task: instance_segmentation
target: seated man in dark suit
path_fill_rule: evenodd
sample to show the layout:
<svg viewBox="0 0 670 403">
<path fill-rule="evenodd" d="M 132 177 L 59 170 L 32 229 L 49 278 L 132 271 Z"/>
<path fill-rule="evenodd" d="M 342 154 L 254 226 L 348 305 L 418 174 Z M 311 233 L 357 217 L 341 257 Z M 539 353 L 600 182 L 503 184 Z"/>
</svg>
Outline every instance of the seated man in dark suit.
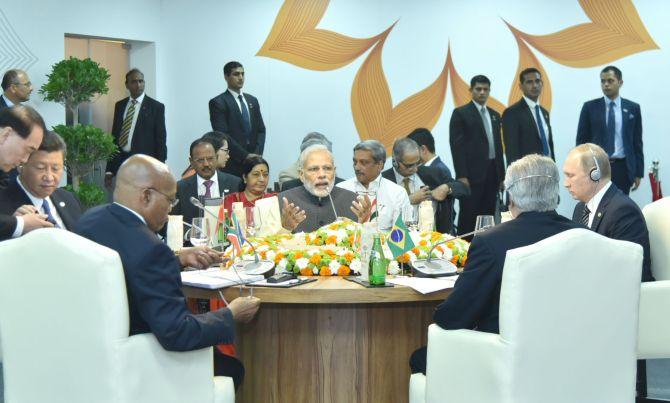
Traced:
<svg viewBox="0 0 670 403">
<path fill-rule="evenodd" d="M 510 210 L 514 219 L 487 230 L 474 237 L 469 249 L 467 262 L 463 272 L 456 282 L 453 290 L 446 300 L 437 307 L 434 316 L 435 323 L 445 329 L 475 329 L 479 331 L 495 333 L 499 333 L 499 301 L 506 251 L 532 244 L 561 232 L 582 226 L 556 213 L 555 209 L 558 203 L 559 175 L 556 165 L 550 158 L 533 154 L 516 161 L 508 168 L 505 183 L 505 187 L 510 197 Z M 413 353 L 410 362 L 412 373 L 421 372 L 426 373 L 426 347 L 422 347 Z"/>
<path fill-rule="evenodd" d="M 436 204 L 435 215 L 435 224 L 437 232 L 446 233 L 451 233 L 453 229 L 454 213 L 454 203 L 455 199 L 459 199 L 470 195 L 470 188 L 464 183 L 453 178 L 450 170 L 444 162 L 435 153 L 435 142 L 432 134 L 427 128 L 417 128 L 407 136 L 418 144 L 422 165 L 418 167 L 417 173 L 422 182 L 430 188 L 434 200 L 441 200 Z"/>
<path fill-rule="evenodd" d="M 642 281 L 654 281 L 650 268 L 650 250 L 649 235 L 644 217 L 638 205 L 611 182 L 611 167 L 607 153 L 600 147 L 592 143 L 585 143 L 572 149 L 568 155 L 563 167 L 565 178 L 565 185 L 573 198 L 579 201 L 573 212 L 573 221 L 580 223 L 609 238 L 628 241 L 636 243 L 643 247 L 643 258 Z"/>
<path fill-rule="evenodd" d="M 42 141 L 44 132 L 46 131 L 42 117 L 32 108 L 28 106 L 16 106 L 0 110 L 0 170 L 8 172 L 27 161 L 31 153 L 37 150 Z M 0 214 L 0 241 L 16 237 L 35 229 L 46 227 L 53 227 L 45 215 L 32 213 L 17 217 L 10 214 Z"/>
<path fill-rule="evenodd" d="M 190 202 L 190 197 L 203 198 L 214 198 L 225 197 L 225 195 L 240 191 L 241 182 L 240 178 L 216 169 L 217 165 L 217 154 L 211 142 L 201 138 L 191 143 L 190 150 L 190 163 L 194 167 L 196 174 L 181 180 L 177 184 L 177 198 L 182 201 L 173 209 L 172 214 L 177 215 L 183 215 L 184 222 L 191 224 L 193 218 L 202 216 L 200 210 Z"/>
<path fill-rule="evenodd" d="M 59 135 L 50 131 L 46 131 L 39 149 L 31 154 L 26 163 L 19 167 L 19 176 L 14 180 L 10 181 L 7 188 L 0 190 L 0 214 L 15 214 L 21 216 L 25 214 L 43 214 L 52 225 L 71 231 L 81 214 L 81 206 L 75 196 L 67 190 L 58 187 L 63 173 L 66 147 L 65 143 Z"/>
<path fill-rule="evenodd" d="M 309 232 L 314 231 L 320 227 L 335 221 L 339 217 L 344 217 L 361 222 L 365 222 L 370 218 L 371 210 L 371 203 L 368 197 L 360 198 L 354 192 L 335 186 L 335 179 L 336 169 L 332 153 L 324 145 L 314 145 L 305 149 L 300 155 L 300 176 L 303 186 L 284 191 L 279 194 L 282 205 L 282 226 L 286 229 L 293 232 Z"/>
<path fill-rule="evenodd" d="M 76 227 L 76 232 L 82 236 L 118 252 L 122 262 L 128 295 L 128 302 L 130 321 L 130 335 L 152 332 L 164 348 L 170 351 L 189 351 L 234 341 L 235 321 L 249 321 L 259 308 L 260 301 L 254 297 L 236 298 L 225 308 L 203 314 L 195 315 L 188 310 L 181 288 L 180 268 L 185 266 L 206 267 L 219 257 L 215 252 L 206 248 L 188 248 L 181 250 L 178 256 L 156 236 L 156 232 L 166 224 L 171 209 L 179 200 L 175 198 L 177 188 L 176 183 L 167 166 L 154 158 L 140 154 L 129 157 L 119 168 L 114 194 L 114 203 L 96 207 L 84 213 Z M 242 364 L 235 358 L 222 355 L 214 348 L 214 374 L 232 377 L 237 388 L 241 382 L 244 372 Z"/>
</svg>

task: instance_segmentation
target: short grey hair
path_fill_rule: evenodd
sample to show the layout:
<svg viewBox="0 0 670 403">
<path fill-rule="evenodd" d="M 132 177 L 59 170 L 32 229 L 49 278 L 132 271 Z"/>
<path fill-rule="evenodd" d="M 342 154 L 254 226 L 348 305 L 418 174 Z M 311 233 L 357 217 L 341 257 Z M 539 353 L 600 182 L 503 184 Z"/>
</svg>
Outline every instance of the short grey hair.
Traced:
<svg viewBox="0 0 670 403">
<path fill-rule="evenodd" d="M 312 145 L 320 144 L 326 146 L 328 150 L 332 152 L 332 142 L 324 135 L 318 132 L 309 132 L 303 139 L 300 148 L 301 153 L 307 148 Z"/>
<path fill-rule="evenodd" d="M 394 143 L 392 151 L 393 160 L 397 161 L 401 160 L 406 153 L 414 151 L 419 152 L 419 147 L 417 143 L 413 140 L 409 138 L 401 138 Z"/>
<path fill-rule="evenodd" d="M 520 212 L 543 212 L 555 210 L 558 206 L 559 188 L 559 171 L 554 161 L 548 157 L 535 154 L 530 154 L 514 162 L 508 167 L 504 184 L 505 188 L 514 204 Z"/>
<path fill-rule="evenodd" d="M 362 151 L 370 151 L 375 162 L 386 162 L 386 151 L 384 145 L 380 142 L 376 140 L 366 140 L 359 143 L 355 146 L 353 150 L 354 152 L 362 150 Z"/>
<path fill-rule="evenodd" d="M 317 145 L 312 145 L 303 150 L 300 155 L 299 162 L 299 170 L 304 170 L 305 164 L 310 154 L 320 151 L 326 151 L 329 155 L 334 164 L 334 158 L 332 153 L 325 145 L 319 144 L 315 144 Z"/>
</svg>

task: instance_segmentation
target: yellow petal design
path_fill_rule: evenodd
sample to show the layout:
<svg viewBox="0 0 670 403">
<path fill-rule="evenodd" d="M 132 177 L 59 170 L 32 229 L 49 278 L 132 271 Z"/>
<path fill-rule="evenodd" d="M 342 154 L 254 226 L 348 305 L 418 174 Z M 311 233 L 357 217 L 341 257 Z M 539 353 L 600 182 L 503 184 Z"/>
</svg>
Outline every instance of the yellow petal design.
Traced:
<svg viewBox="0 0 670 403">
<path fill-rule="evenodd" d="M 457 72 L 453 63 L 451 53 L 449 48 L 447 60 L 447 65 L 449 73 L 449 78 L 454 105 L 457 107 L 463 106 L 472 100 L 470 89 L 468 82 L 464 81 Z M 490 95 L 486 105 L 502 115 L 503 112 L 506 106 Z M 493 88 L 494 84 L 493 82 L 491 86 Z"/>
<path fill-rule="evenodd" d="M 384 35 L 371 51 L 357 73 L 353 84 L 351 98 L 352 111 L 356 127 L 361 139 L 376 139 L 383 143 L 389 152 L 396 138 L 405 136 L 417 127 L 433 128 L 440 116 L 444 104 L 448 78 L 448 72 L 446 64 L 437 79 L 426 88 L 402 101 L 394 108 L 392 104 L 390 92 L 382 66 L 382 49 L 388 33 L 392 27 L 383 34 Z"/>
<path fill-rule="evenodd" d="M 323 17 L 329 4 L 329 0 L 286 0 L 280 10 L 270 33 L 256 56 L 264 56 L 281 60 L 311 70 L 323 71 L 336 69 L 348 64 L 365 52 L 378 41 L 386 32 L 370 38 L 361 39 L 345 36 L 335 32 L 315 28 Z"/>
<path fill-rule="evenodd" d="M 549 35 L 534 36 L 520 31 L 510 26 L 517 40 L 520 37 L 544 55 L 561 64 L 574 67 L 591 67 L 605 64 L 636 53 L 659 48 L 653 40 L 644 26 L 631 0 L 580 0 L 579 3 L 591 22 L 574 26 Z"/>
<path fill-rule="evenodd" d="M 529 48 L 520 37 L 515 36 L 519 50 L 519 60 L 517 69 L 512 86 L 511 87 L 508 100 L 508 106 L 516 102 L 521 98 L 523 94 L 519 86 L 519 74 L 526 68 L 534 67 L 540 71 L 543 81 L 543 88 L 539 100 L 540 105 L 549 111 L 551 110 L 552 102 L 552 93 L 551 84 L 548 76 L 542 65 Z M 512 30 L 514 29 L 510 26 Z"/>
</svg>

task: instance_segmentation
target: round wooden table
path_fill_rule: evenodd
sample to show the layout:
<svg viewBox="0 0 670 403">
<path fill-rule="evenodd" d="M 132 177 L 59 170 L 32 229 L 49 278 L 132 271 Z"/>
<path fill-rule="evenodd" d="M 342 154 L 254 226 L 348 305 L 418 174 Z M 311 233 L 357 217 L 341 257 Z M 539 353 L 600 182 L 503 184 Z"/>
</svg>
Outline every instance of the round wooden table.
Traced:
<svg viewBox="0 0 670 403">
<path fill-rule="evenodd" d="M 414 350 L 426 344 L 427 331 L 435 306 L 449 294 L 450 290 L 423 295 L 407 287 L 397 286 L 390 288 L 366 288 L 338 277 L 323 277 L 314 282 L 291 288 L 254 287 L 252 294 L 262 300 L 261 308 L 252 322 L 237 326 L 237 351 L 246 368 L 244 383 L 236 396 L 238 402 L 330 402 L 334 403 L 347 402 L 394 403 L 408 401 L 409 357 Z M 183 287 L 187 297 L 218 298 L 218 291 Z M 239 286 L 225 289 L 225 296 L 228 301 L 240 296 Z M 242 287 L 243 296 L 249 295 L 249 288 Z"/>
</svg>

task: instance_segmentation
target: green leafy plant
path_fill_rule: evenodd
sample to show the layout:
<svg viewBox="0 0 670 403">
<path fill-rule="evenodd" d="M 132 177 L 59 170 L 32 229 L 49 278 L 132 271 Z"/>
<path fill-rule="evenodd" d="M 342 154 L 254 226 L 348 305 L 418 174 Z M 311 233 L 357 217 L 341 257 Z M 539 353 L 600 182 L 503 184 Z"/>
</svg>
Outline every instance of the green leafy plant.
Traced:
<svg viewBox="0 0 670 403">
<path fill-rule="evenodd" d="M 72 182 L 75 192 L 79 191 L 81 177 L 93 171 L 94 165 L 97 161 L 103 160 L 107 160 L 116 153 L 118 149 L 114 142 L 113 136 L 101 129 L 91 125 L 77 125 L 73 126 L 57 125 L 52 129 L 62 137 L 67 146 L 67 156 L 65 164 L 72 177 Z"/>
<path fill-rule="evenodd" d="M 102 188 L 95 184 L 89 183 L 81 183 L 78 190 L 74 190 L 73 185 L 67 185 L 64 189 L 74 192 L 77 197 L 82 205 L 83 208 L 86 209 L 102 204 L 106 202 L 106 192 Z"/>
<path fill-rule="evenodd" d="M 97 63 L 88 58 L 82 60 L 71 56 L 69 59 L 61 61 L 53 65 L 51 73 L 47 75 L 48 81 L 40 88 L 39 93 L 42 94 L 45 100 L 62 103 L 73 115 L 75 125 L 78 121 L 78 115 L 77 111 L 80 103 L 88 101 L 97 94 L 106 94 L 108 90 L 107 82 L 110 77 L 109 72 Z"/>
</svg>

